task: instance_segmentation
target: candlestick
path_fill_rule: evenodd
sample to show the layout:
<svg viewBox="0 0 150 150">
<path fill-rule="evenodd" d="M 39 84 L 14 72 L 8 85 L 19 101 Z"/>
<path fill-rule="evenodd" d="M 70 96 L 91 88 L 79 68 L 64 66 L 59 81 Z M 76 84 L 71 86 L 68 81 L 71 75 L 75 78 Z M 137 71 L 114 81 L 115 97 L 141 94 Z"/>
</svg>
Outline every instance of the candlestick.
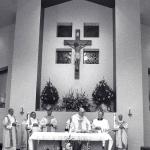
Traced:
<svg viewBox="0 0 150 150">
<path fill-rule="evenodd" d="M 22 106 L 20 109 L 20 114 L 23 115 L 24 113 L 24 108 Z"/>
<path fill-rule="evenodd" d="M 130 118 L 132 115 L 131 108 L 129 106 L 129 110 L 128 115 Z"/>
<path fill-rule="evenodd" d="M 113 127 L 116 128 L 116 113 L 114 113 L 113 116 Z"/>
</svg>

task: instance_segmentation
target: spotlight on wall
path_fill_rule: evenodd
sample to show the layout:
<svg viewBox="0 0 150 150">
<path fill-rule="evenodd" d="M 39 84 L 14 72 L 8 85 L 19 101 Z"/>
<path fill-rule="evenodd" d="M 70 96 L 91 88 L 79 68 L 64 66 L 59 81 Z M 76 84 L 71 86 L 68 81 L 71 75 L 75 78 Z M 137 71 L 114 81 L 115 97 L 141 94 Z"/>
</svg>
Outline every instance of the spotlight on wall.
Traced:
<svg viewBox="0 0 150 150">
<path fill-rule="evenodd" d="M 131 115 L 133 115 L 130 107 L 129 106 L 128 116 L 131 117 L 133 116 Z"/>
<path fill-rule="evenodd" d="M 24 108 L 22 106 L 20 109 L 20 114 L 23 115 L 24 113 Z"/>
</svg>

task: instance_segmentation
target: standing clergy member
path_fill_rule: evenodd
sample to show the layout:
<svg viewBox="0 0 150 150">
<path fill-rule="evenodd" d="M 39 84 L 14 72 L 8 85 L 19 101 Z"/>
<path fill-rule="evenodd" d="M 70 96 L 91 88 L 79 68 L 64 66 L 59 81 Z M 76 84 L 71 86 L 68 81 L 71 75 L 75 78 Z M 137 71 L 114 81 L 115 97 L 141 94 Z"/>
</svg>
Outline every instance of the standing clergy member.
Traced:
<svg viewBox="0 0 150 150">
<path fill-rule="evenodd" d="M 24 119 L 21 124 L 21 143 L 20 150 L 28 150 L 28 142 L 29 136 L 31 133 L 30 134 L 29 124 L 30 120 L 29 122 L 30 114 L 31 113 L 27 113 L 25 118 Z"/>
<path fill-rule="evenodd" d="M 57 128 L 57 121 L 55 117 L 51 115 L 53 114 L 52 113 L 53 107 L 49 105 L 45 108 L 47 112 L 47 116 L 43 117 L 40 122 L 40 124 L 42 132 L 51 132 L 55 132 Z M 60 144 L 62 144 L 58 141 L 53 141 L 43 140 L 41 141 L 40 141 L 37 148 L 35 149 L 38 150 L 44 149 L 55 150 L 59 150 L 60 148 Z M 51 135 L 50 133 L 48 134 Z"/>
<path fill-rule="evenodd" d="M 40 132 L 39 120 L 37 119 L 36 114 L 35 112 L 31 112 L 30 114 L 29 127 L 31 131 L 31 133 L 36 132 Z"/>
<path fill-rule="evenodd" d="M 103 111 L 99 111 L 98 114 L 98 118 L 94 119 L 92 125 L 92 129 L 98 132 L 99 133 L 107 133 L 108 141 L 109 141 L 108 150 L 111 150 L 112 149 L 113 141 L 111 137 L 108 133 L 110 129 L 109 126 L 108 120 L 107 120 L 103 118 L 104 114 L 104 112 Z M 105 141 L 103 141 L 103 149 L 105 145 Z"/>
<path fill-rule="evenodd" d="M 90 131 L 91 129 L 90 121 L 89 121 L 85 115 L 85 111 L 84 108 L 79 108 L 79 112 L 78 113 L 73 115 L 71 118 L 70 132 L 85 133 Z M 81 150 L 83 145 L 83 142 L 77 141 L 79 142 L 74 142 L 73 146 L 73 150 Z"/>
<path fill-rule="evenodd" d="M 43 117 L 40 122 L 41 128 L 43 132 L 55 132 L 57 127 L 57 121 L 55 117 L 53 116 L 52 115 L 52 108 L 51 107 L 47 107 L 47 116 Z"/>
<path fill-rule="evenodd" d="M 17 128 L 16 130 L 17 123 L 16 118 L 14 116 L 14 110 L 11 108 L 9 108 L 8 111 L 8 115 L 4 117 L 3 122 L 3 150 L 16 150 L 17 136 Z"/>
<path fill-rule="evenodd" d="M 116 133 L 116 147 L 121 150 L 123 150 L 127 149 L 127 131 L 128 125 L 124 120 L 123 122 L 123 117 L 120 113 L 120 115 L 118 115 L 118 120 L 116 122 L 116 127 L 118 130 Z"/>
<path fill-rule="evenodd" d="M 74 114 L 71 118 L 71 122 L 72 120 L 70 128 L 70 132 L 77 132 L 81 133 L 88 132 L 92 129 L 91 128 L 90 122 L 85 115 L 85 111 L 84 108 L 79 108 L 79 112 L 76 114 Z"/>
</svg>

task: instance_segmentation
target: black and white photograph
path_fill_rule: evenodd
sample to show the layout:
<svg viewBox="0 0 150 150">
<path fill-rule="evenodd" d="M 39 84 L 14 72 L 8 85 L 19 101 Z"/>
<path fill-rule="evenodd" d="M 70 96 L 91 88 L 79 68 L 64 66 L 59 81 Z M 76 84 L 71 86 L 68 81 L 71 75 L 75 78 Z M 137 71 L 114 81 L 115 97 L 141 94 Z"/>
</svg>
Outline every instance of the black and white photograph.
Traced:
<svg viewBox="0 0 150 150">
<path fill-rule="evenodd" d="M 150 0 L 0 0 L 0 121 L 0 150 L 150 150 L 150 44 Z"/>
</svg>

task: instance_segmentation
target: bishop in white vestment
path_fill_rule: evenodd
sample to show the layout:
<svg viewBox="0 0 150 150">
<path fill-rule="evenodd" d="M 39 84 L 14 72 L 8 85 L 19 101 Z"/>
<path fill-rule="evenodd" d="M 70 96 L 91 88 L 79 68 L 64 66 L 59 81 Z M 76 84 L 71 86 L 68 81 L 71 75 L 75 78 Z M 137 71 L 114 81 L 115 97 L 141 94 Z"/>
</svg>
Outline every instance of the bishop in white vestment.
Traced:
<svg viewBox="0 0 150 150">
<path fill-rule="evenodd" d="M 14 114 L 14 111 L 11 107 L 8 111 L 8 115 L 4 117 L 3 122 L 3 150 L 16 150 L 17 138 L 17 132 L 16 125 L 17 127 L 17 122 L 13 114 Z"/>
<path fill-rule="evenodd" d="M 84 114 L 85 112 L 84 108 L 80 108 L 79 111 L 80 112 L 76 114 L 71 117 L 71 119 L 70 132 L 85 133 L 90 131 L 91 130 L 91 126 L 90 122 Z M 78 142 L 74 142 L 73 146 L 73 150 L 81 150 L 84 144 L 82 143 L 84 142 L 79 141 Z"/>
<path fill-rule="evenodd" d="M 119 149 L 123 149 L 121 150 L 125 149 L 123 150 L 127 149 L 128 144 L 127 139 L 127 131 L 128 125 L 124 120 L 123 122 L 123 117 L 120 113 L 120 115 L 118 115 L 118 120 L 116 122 L 116 128 L 118 129 L 116 133 L 116 147 Z"/>
</svg>

